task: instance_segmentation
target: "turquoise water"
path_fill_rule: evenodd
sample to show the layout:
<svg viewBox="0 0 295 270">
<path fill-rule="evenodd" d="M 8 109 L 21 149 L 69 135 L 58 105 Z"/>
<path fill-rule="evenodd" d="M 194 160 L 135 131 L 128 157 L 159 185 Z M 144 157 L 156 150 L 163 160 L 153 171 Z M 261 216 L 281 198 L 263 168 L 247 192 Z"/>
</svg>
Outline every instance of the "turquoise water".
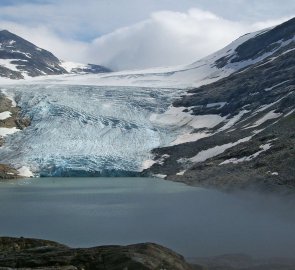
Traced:
<svg viewBox="0 0 295 270">
<path fill-rule="evenodd" d="M 0 183 L 0 234 L 4 236 L 19 236 L 41 238 L 55 240 L 73 246 L 87 247 L 96 245 L 115 244 L 128 244 L 142 242 L 155 242 L 173 249 L 188 257 L 215 255 L 227 253 L 246 253 L 254 255 L 279 256 L 292 256 L 295 251 L 295 214 L 293 210 L 293 202 L 278 198 L 255 194 L 245 194 L 231 195 L 211 190 L 189 187 L 184 185 L 151 178 L 42 178 L 17 181 L 6 183 Z"/>
</svg>

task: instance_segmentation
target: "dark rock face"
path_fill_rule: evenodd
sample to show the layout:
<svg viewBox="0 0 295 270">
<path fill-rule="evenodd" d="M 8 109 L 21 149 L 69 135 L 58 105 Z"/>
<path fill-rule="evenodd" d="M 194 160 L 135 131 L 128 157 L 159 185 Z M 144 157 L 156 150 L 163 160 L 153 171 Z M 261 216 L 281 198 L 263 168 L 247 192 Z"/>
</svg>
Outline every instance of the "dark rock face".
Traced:
<svg viewBox="0 0 295 270">
<path fill-rule="evenodd" d="M 248 60 L 252 60 L 257 58 L 264 54 L 269 53 L 280 47 L 280 44 L 293 38 L 295 34 L 295 18 L 294 18 L 270 30 L 256 36 L 248 40 L 239 46 L 235 50 L 235 55 L 228 57 L 224 57 L 216 61 L 216 65 L 220 68 L 224 67 L 227 63 L 234 63 Z"/>
<path fill-rule="evenodd" d="M 120 270 L 124 269 L 133 270 L 158 270 L 162 269 L 177 270 L 192 270 L 191 266 L 184 261 L 183 257 L 172 251 L 164 247 L 155 244 L 149 243 L 126 246 L 105 246 L 80 249 L 73 249 L 55 242 L 43 240 L 20 238 L 9 238 L 5 237 L 0 239 L 0 269 L 72 269 L 83 269 Z"/>
<path fill-rule="evenodd" d="M 292 39 L 287 45 L 275 51 L 267 58 L 210 85 L 206 85 L 190 91 L 190 95 L 184 97 L 173 104 L 177 107 L 187 107 L 189 112 L 194 115 L 208 115 L 213 114 L 226 117 L 226 121 L 210 129 L 195 129 L 194 132 L 206 132 L 211 135 L 197 141 L 154 150 L 155 159 L 159 160 L 164 154 L 169 155 L 163 162 L 154 164 L 149 171 L 155 174 L 166 174 L 168 179 L 184 182 L 193 185 L 212 186 L 224 189 L 258 187 L 264 190 L 274 190 L 295 189 L 295 176 L 295 138 L 294 134 L 295 124 L 295 44 L 294 37 L 295 21 L 294 19 L 241 45 L 241 47 L 253 52 L 251 45 L 257 43 L 265 48 L 274 41 Z M 224 105 L 206 106 L 215 103 Z M 185 171 L 183 175 L 179 175 L 180 171 Z"/>
<path fill-rule="evenodd" d="M 5 77 L 11 79 L 23 79 L 23 75 L 20 72 L 14 71 L 3 66 L 0 66 L 0 75 L 1 77 Z"/>
<path fill-rule="evenodd" d="M 5 180 L 14 179 L 18 178 L 18 171 L 8 165 L 2 164 L 0 164 L 0 180 L 5 179 Z"/>
<path fill-rule="evenodd" d="M 68 72 L 60 66 L 60 60 L 51 53 L 43 49 L 39 48 L 33 44 L 10 32 L 6 30 L 2 30 L 0 33 L 0 59 L 10 60 L 10 63 L 15 65 L 18 71 L 10 70 L 9 67 L 0 67 L 0 75 L 3 77 L 7 77 L 13 79 L 20 79 L 24 78 L 24 73 L 32 77 L 43 75 L 51 75 L 64 74 Z"/>
</svg>

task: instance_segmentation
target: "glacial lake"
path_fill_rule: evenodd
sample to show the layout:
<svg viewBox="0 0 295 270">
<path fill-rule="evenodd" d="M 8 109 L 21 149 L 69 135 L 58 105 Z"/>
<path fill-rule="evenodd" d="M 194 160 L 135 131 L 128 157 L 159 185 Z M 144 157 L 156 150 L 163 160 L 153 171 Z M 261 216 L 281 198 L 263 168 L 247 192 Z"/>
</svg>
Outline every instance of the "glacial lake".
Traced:
<svg viewBox="0 0 295 270">
<path fill-rule="evenodd" d="M 53 240 L 75 247 L 87 247 L 99 245 L 120 244 L 127 244 L 143 242 L 155 242 L 166 246 L 188 257 L 209 256 L 230 253 L 245 253 L 256 256 L 293 256 L 295 252 L 295 221 L 294 200 L 288 200 L 266 195 L 244 193 L 232 195 L 212 190 L 190 187 L 185 185 L 152 178 L 41 178 L 39 179 L 27 179 L 9 182 L 0 182 L 0 232 L 2 236 L 32 237 Z"/>
</svg>

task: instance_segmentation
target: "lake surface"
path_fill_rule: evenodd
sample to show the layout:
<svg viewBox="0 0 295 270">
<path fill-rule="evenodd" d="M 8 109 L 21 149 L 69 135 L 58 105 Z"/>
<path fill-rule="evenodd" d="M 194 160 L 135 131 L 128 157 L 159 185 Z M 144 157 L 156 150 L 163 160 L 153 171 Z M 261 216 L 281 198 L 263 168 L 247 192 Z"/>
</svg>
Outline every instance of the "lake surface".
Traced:
<svg viewBox="0 0 295 270">
<path fill-rule="evenodd" d="M 241 194 L 231 195 L 211 190 L 189 187 L 184 185 L 151 178 L 42 178 L 0 183 L 0 235 L 5 236 L 19 236 L 41 238 L 58 241 L 74 247 L 85 247 L 97 245 L 116 244 L 128 244 L 142 242 L 155 242 L 166 246 L 188 257 L 219 255 L 226 253 L 244 253 L 261 256 L 293 256 L 295 249 L 295 220 L 294 201 L 256 194 Z"/>
</svg>

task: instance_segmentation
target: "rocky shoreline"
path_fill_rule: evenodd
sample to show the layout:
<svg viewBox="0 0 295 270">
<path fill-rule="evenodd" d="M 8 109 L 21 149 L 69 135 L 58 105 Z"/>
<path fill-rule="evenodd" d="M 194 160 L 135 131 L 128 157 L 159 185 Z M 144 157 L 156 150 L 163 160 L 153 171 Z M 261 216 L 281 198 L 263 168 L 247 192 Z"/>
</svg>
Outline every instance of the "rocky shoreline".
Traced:
<svg viewBox="0 0 295 270">
<path fill-rule="evenodd" d="M 56 242 L 46 240 L 26 238 L 0 237 L 0 270 L 12 270 L 16 269 L 27 270 L 37 269 L 48 270 L 123 270 L 224 270 L 295 270 L 295 260 L 291 258 L 282 258 L 256 259 L 244 254 L 230 254 L 212 257 L 195 258 L 191 259 L 187 262 L 184 257 L 167 248 L 157 244 L 151 243 L 144 243 L 125 246 L 114 245 L 93 247 L 89 248 L 72 248 Z"/>
<path fill-rule="evenodd" d="M 125 246 L 105 246 L 89 248 L 71 248 L 55 242 L 36 239 L 2 237 L 0 240 L 0 269 L 4 270 L 17 269 L 52 269 L 75 270 L 82 269 L 86 270 L 90 269 L 119 270 L 125 269 L 132 270 L 158 270 L 162 269 L 177 270 L 193 270 L 192 266 L 185 262 L 184 258 L 180 255 L 166 248 L 156 244 L 148 243 Z M 204 269 L 201 267 L 197 267 L 193 269 Z"/>
</svg>

